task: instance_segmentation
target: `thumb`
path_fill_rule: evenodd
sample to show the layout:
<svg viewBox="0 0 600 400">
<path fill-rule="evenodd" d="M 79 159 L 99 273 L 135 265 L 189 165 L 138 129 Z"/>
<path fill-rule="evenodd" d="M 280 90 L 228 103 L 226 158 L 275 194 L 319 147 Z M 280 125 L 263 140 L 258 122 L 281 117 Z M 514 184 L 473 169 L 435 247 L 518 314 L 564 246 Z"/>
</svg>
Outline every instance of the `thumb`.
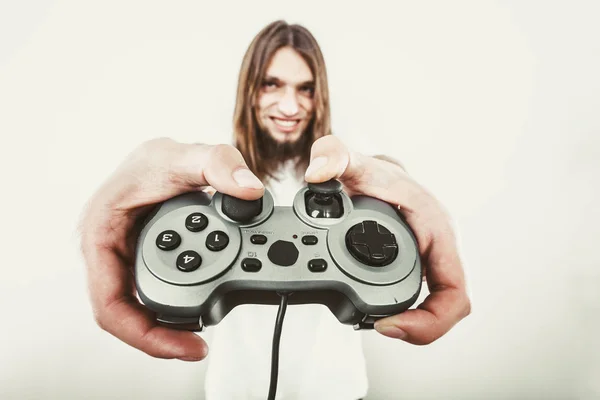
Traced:
<svg viewBox="0 0 600 400">
<path fill-rule="evenodd" d="M 305 178 L 307 182 L 322 182 L 334 178 L 339 178 L 345 173 L 350 161 L 350 153 L 344 144 L 336 137 L 332 135 L 328 135 L 320 138 L 315 141 L 311 148 L 310 163 L 305 173 Z"/>
<path fill-rule="evenodd" d="M 204 153 L 198 154 L 197 159 L 205 157 L 202 169 L 203 173 L 199 183 L 211 186 L 218 191 L 241 199 L 252 200 L 259 198 L 264 194 L 264 186 L 260 180 L 256 177 L 248 167 L 239 150 L 230 145 L 216 145 L 211 146 L 207 149 L 203 149 Z M 192 156 L 197 149 L 191 148 Z M 188 167 L 193 166 L 193 162 L 189 162 Z"/>
<path fill-rule="evenodd" d="M 126 210 L 157 203 L 183 193 L 200 190 L 209 185 L 219 191 L 241 199 L 252 200 L 260 198 L 264 192 L 264 186 L 260 181 L 248 168 L 240 152 L 232 146 L 226 145 L 184 144 L 165 138 L 147 141 L 136 149 L 117 170 L 99 191 L 100 200 L 111 207 Z"/>
</svg>

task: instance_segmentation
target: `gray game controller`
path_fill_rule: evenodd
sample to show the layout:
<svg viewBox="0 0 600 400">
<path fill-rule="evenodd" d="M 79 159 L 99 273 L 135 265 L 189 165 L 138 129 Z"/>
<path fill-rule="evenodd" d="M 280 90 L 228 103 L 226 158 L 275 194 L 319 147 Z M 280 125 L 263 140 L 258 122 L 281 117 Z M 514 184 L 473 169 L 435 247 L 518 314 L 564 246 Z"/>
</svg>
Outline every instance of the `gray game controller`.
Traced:
<svg viewBox="0 0 600 400">
<path fill-rule="evenodd" d="M 333 180 L 318 184 L 308 184 L 297 193 L 292 206 L 276 207 L 268 189 L 262 198 L 254 201 L 241 200 L 218 192 L 211 196 L 204 192 L 186 193 L 160 204 L 147 219 L 137 244 L 135 268 L 136 284 L 140 300 L 156 313 L 159 323 L 179 329 L 201 331 L 207 326 L 216 325 L 235 307 L 242 304 L 279 304 L 279 293 L 289 293 L 289 304 L 322 304 L 328 307 L 341 323 L 351 325 L 356 329 L 372 329 L 376 319 L 404 312 L 418 299 L 422 281 L 421 264 L 415 236 L 396 208 L 380 200 L 365 196 L 348 197 L 339 181 Z"/>
</svg>

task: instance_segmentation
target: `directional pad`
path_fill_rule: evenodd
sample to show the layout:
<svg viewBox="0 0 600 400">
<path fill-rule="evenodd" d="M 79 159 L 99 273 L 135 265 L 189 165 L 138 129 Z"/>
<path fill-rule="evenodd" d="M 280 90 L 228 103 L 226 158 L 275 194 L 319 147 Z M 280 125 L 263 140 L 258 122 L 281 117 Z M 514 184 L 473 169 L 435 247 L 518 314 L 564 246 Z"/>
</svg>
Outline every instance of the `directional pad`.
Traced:
<svg viewBox="0 0 600 400">
<path fill-rule="evenodd" d="M 378 267 L 387 265 L 394 261 L 398 254 L 398 246 L 396 242 L 395 237 L 388 229 L 374 221 L 370 220 L 366 220 L 353 226 L 348 231 L 345 238 L 347 247 L 350 253 L 358 260 L 368 265 Z"/>
</svg>

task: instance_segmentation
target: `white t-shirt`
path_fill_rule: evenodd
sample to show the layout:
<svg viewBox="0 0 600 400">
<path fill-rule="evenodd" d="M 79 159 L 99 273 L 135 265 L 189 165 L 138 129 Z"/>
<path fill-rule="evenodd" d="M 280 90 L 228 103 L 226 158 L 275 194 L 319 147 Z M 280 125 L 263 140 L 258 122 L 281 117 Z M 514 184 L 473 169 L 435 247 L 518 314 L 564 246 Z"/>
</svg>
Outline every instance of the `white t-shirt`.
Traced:
<svg viewBox="0 0 600 400">
<path fill-rule="evenodd" d="M 307 305 L 289 305 L 284 318 L 279 351 L 279 368 L 276 400 L 356 400 L 366 396 L 368 387 L 366 364 L 363 352 L 361 333 L 349 325 L 341 324 L 327 306 L 311 304 Z M 268 394 L 271 368 L 272 342 L 278 305 L 241 305 L 236 307 L 218 324 L 210 328 L 213 332 L 209 354 L 206 360 L 208 364 L 205 379 L 206 400 L 265 400 Z M 295 174 L 291 164 L 287 163 L 282 170 L 284 177 L 280 182 L 273 181 L 268 187 L 272 194 L 276 206 L 291 206 L 296 193 L 304 184 L 303 177 Z"/>
</svg>

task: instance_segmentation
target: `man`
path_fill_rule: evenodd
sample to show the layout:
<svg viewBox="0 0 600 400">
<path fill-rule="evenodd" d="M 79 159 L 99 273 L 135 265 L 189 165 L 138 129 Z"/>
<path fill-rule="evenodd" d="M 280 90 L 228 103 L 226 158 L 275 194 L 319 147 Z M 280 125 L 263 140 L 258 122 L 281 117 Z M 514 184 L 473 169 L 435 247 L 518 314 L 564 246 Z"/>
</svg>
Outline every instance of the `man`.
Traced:
<svg viewBox="0 0 600 400">
<path fill-rule="evenodd" d="M 97 323 L 111 334 L 154 357 L 199 361 L 207 356 L 207 345 L 198 335 L 157 326 L 153 315 L 136 300 L 131 272 L 136 239 L 140 228 L 139 223 L 152 205 L 184 192 L 209 188 L 244 199 L 255 199 L 262 196 L 266 182 L 278 205 L 291 205 L 292 197 L 305 182 L 321 182 L 338 177 L 349 194 L 366 194 L 399 206 L 416 234 L 431 295 L 417 308 L 379 321 L 375 329 L 384 335 L 416 344 L 427 344 L 439 338 L 470 312 L 470 302 L 465 289 L 464 276 L 449 218 L 434 197 L 410 178 L 399 164 L 385 157 L 371 157 L 348 149 L 331 131 L 326 69 L 318 44 L 306 28 L 277 21 L 263 29 L 251 43 L 241 67 L 234 121 L 235 146 L 223 145 L 181 144 L 168 139 L 151 140 L 136 149 L 91 199 L 81 224 L 82 250 L 86 261 L 91 299 Z M 297 305 L 288 308 L 281 337 L 278 399 L 356 399 L 367 395 L 367 379 L 359 332 L 339 323 L 328 309 L 319 305 Z M 272 337 L 277 306 L 244 305 L 235 308 L 215 327 L 205 386 L 208 400 L 245 399 L 265 399 L 268 391 Z"/>
</svg>

